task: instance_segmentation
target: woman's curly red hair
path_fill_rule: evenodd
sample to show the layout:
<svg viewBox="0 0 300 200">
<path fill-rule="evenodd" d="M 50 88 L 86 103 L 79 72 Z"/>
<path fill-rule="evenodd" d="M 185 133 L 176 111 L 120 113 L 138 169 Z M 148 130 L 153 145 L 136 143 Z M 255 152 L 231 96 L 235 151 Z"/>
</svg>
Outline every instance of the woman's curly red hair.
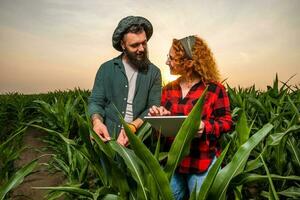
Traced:
<svg viewBox="0 0 300 200">
<path fill-rule="evenodd" d="M 196 40 L 194 45 L 192 49 L 192 59 L 189 59 L 184 50 L 184 49 L 179 40 L 175 39 L 173 39 L 172 48 L 174 49 L 175 53 L 173 60 L 174 60 L 176 66 L 183 68 L 184 73 L 187 77 L 191 77 L 191 75 L 195 73 L 199 75 L 201 79 L 205 82 L 219 82 L 220 80 L 220 74 L 215 61 L 213 54 L 207 44 L 204 40 L 197 36 L 194 36 Z"/>
</svg>

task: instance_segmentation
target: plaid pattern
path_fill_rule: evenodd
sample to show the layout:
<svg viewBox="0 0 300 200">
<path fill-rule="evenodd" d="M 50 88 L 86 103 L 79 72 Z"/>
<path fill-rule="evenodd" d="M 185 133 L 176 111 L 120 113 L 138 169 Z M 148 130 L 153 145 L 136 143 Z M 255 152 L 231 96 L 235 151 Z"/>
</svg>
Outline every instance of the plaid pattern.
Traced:
<svg viewBox="0 0 300 200">
<path fill-rule="evenodd" d="M 231 129 L 232 123 L 229 98 L 225 90 L 224 86 L 219 83 L 209 83 L 202 114 L 202 119 L 205 125 L 205 129 L 201 138 L 194 138 L 191 143 L 190 154 L 183 159 L 178 168 L 179 173 L 201 173 L 206 171 L 215 155 L 219 156 L 221 151 L 220 147 L 217 141 L 221 133 L 227 132 Z M 201 81 L 193 86 L 184 98 L 182 98 L 181 88 L 179 84 L 179 80 L 175 80 L 167 85 L 163 88 L 161 105 L 170 111 L 172 115 L 188 115 L 206 87 L 206 85 Z M 169 148 L 174 138 L 167 138 L 167 148 Z"/>
</svg>

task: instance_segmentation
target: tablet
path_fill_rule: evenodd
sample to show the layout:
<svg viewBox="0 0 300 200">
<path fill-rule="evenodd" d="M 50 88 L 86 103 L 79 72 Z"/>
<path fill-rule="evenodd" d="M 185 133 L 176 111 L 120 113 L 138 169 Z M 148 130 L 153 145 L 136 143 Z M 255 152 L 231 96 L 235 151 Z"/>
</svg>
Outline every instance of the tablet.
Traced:
<svg viewBox="0 0 300 200">
<path fill-rule="evenodd" d="M 167 136 L 176 136 L 183 122 L 187 117 L 188 116 L 145 116 L 144 119 L 151 124 L 153 128 L 154 128 L 158 131 L 161 131 L 162 135 Z"/>
</svg>

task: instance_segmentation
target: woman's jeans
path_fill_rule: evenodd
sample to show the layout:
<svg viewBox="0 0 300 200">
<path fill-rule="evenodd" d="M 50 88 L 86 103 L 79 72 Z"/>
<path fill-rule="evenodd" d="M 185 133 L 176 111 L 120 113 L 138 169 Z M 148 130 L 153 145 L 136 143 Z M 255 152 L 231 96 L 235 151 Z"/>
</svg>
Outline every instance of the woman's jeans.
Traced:
<svg viewBox="0 0 300 200">
<path fill-rule="evenodd" d="M 173 194 L 175 198 L 175 200 L 182 200 L 185 196 L 187 189 L 190 195 L 196 185 L 196 181 L 197 183 L 197 192 L 199 191 L 206 176 L 207 176 L 208 172 L 211 167 L 215 162 L 216 161 L 216 157 L 215 157 L 212 162 L 207 171 L 203 173 L 199 173 L 183 174 L 175 172 L 171 179 L 171 186 Z"/>
</svg>

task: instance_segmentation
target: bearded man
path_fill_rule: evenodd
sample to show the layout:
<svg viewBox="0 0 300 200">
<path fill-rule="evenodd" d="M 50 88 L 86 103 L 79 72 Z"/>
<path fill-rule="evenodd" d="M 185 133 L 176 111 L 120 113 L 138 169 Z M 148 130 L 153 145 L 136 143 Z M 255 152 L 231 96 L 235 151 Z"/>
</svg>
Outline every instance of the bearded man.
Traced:
<svg viewBox="0 0 300 200">
<path fill-rule="evenodd" d="M 109 141 L 111 137 L 116 138 L 118 143 L 125 146 L 128 144 L 128 140 L 114 106 L 116 106 L 118 110 L 122 115 L 132 131 L 136 132 L 143 123 L 144 116 L 146 116 L 150 107 L 154 105 L 160 105 L 161 95 L 161 70 L 149 61 L 148 54 L 147 43 L 153 32 L 152 24 L 148 20 L 143 17 L 137 16 L 128 16 L 121 20 L 115 30 L 112 37 L 112 43 L 114 48 L 122 53 L 117 57 L 110 60 L 101 65 L 97 73 L 91 95 L 88 101 L 88 107 L 94 130 L 103 141 Z"/>
</svg>

